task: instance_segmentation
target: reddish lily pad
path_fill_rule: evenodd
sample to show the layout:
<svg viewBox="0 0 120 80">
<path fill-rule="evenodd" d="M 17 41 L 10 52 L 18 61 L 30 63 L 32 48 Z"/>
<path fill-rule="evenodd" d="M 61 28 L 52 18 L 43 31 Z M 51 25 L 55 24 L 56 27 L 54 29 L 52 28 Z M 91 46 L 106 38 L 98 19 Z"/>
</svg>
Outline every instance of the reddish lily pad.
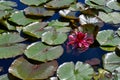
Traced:
<svg viewBox="0 0 120 80">
<path fill-rule="evenodd" d="M 23 80 L 36 80 L 41 79 L 39 80 L 43 79 L 46 79 L 51 76 L 53 75 L 56 70 L 58 66 L 57 61 L 53 61 L 39 64 L 32 64 L 22 57 L 21 57 L 17 59 L 16 59 L 11 65 L 9 69 L 9 73 L 10 73 L 15 76 Z"/>
</svg>

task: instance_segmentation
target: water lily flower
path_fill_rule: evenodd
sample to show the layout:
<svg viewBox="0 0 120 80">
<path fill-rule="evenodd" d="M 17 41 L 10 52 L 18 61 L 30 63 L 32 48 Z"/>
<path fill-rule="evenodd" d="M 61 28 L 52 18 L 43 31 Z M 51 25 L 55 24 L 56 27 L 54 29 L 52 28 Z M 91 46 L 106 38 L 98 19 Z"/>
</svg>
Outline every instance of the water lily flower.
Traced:
<svg viewBox="0 0 120 80">
<path fill-rule="evenodd" d="M 68 36 L 69 43 L 68 41 L 67 46 L 71 45 L 73 49 L 78 48 L 82 51 L 84 51 L 88 49 L 91 44 L 93 44 L 94 40 L 92 36 L 88 36 L 88 34 L 87 33 L 79 32 L 74 32 L 74 33 Z"/>
</svg>

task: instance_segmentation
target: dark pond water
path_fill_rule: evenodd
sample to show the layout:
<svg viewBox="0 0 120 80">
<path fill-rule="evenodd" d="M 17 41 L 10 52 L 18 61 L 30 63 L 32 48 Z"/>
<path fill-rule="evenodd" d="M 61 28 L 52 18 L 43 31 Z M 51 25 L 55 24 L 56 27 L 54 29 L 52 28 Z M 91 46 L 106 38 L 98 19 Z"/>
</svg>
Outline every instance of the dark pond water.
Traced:
<svg viewBox="0 0 120 80">
<path fill-rule="evenodd" d="M 108 53 L 104 51 L 99 48 L 90 48 L 92 49 L 88 49 L 87 51 L 77 55 L 76 54 L 66 53 L 66 49 L 64 55 L 61 56 L 58 60 L 59 64 L 63 64 L 61 63 L 66 62 L 73 61 L 74 62 L 79 61 L 83 61 L 84 62 L 86 60 L 93 58 L 100 58 L 98 59 L 103 60 L 101 58 L 103 54 Z M 0 71 L 0 75 L 4 74 L 8 72 L 8 68 L 12 62 L 13 62 L 14 58 L 9 58 L 11 59 L 0 59 L 0 68 L 3 67 L 3 69 L 1 73 Z M 18 6 L 17 9 L 21 10 L 25 8 L 26 6 L 19 2 L 19 0 L 11 0 L 17 2 Z M 102 30 L 107 29 L 111 29 L 116 30 L 117 28 L 107 24 L 105 24 L 105 26 L 100 29 Z M 58 16 L 58 14 L 57 14 L 53 17 L 52 18 L 52 19 L 56 19 Z M 84 2 L 84 0 L 83 0 L 79 0 L 77 1 Z"/>
</svg>

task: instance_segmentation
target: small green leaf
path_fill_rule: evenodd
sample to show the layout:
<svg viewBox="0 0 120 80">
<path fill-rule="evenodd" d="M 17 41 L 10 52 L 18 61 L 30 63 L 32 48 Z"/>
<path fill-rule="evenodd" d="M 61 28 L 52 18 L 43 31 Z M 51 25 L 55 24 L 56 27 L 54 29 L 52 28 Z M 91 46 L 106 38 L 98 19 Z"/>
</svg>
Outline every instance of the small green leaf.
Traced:
<svg viewBox="0 0 120 80">
<path fill-rule="evenodd" d="M 47 28 L 44 28 L 48 25 L 47 24 L 46 22 L 35 22 L 33 23 L 32 23 L 23 28 L 23 32 L 28 35 L 33 36 L 31 37 L 41 38 L 42 33 L 44 33 L 46 31 L 48 30 L 46 29 L 50 30 Z"/>
<path fill-rule="evenodd" d="M 50 8 L 56 9 L 69 7 L 71 3 L 72 4 L 74 2 L 76 2 L 76 0 L 53 0 L 49 2 L 45 5 L 45 7 Z"/>
<path fill-rule="evenodd" d="M 49 0 L 33 0 L 35 1 L 31 0 L 21 0 L 19 1 L 27 5 L 33 5 L 38 6 L 42 4 L 47 2 Z"/>
<path fill-rule="evenodd" d="M 65 33 L 53 31 L 49 31 L 42 34 L 42 42 L 44 42 L 50 45 L 58 45 L 64 43 L 67 39 L 67 35 Z"/>
<path fill-rule="evenodd" d="M 34 43 L 28 46 L 26 50 L 25 51 L 25 55 L 29 58 L 35 60 L 44 62 L 59 58 L 63 53 L 63 48 L 61 46 L 57 46 L 51 47 L 53 46 L 48 46 L 44 44 L 41 42 L 37 42 L 35 43 Z"/>
<path fill-rule="evenodd" d="M 90 65 L 88 64 L 83 64 L 83 63 L 78 61 L 75 66 L 73 62 L 68 62 L 64 63 L 61 65 L 59 67 L 57 71 L 57 75 L 60 79 L 61 80 L 90 80 L 92 77 L 92 75 L 94 71 Z"/>
<path fill-rule="evenodd" d="M 25 15 L 37 17 L 42 17 L 53 16 L 55 12 L 55 11 L 45 9 L 47 8 L 38 7 L 29 7 L 24 10 L 25 14 Z"/>
<path fill-rule="evenodd" d="M 26 18 L 26 17 L 23 12 L 24 11 L 18 11 L 20 12 L 16 11 L 18 12 L 13 13 L 10 17 L 9 21 L 13 22 L 19 25 L 26 25 L 30 23 L 37 21 L 29 18 Z"/>
<path fill-rule="evenodd" d="M 112 30 L 102 30 L 104 31 L 99 31 L 96 38 L 98 42 L 99 42 L 101 46 L 116 46 L 120 44 L 120 37 L 118 35 L 114 34 L 114 31 Z"/>
<path fill-rule="evenodd" d="M 36 80 L 41 79 L 39 80 L 43 79 L 41 80 L 46 79 L 49 77 L 53 75 L 56 70 L 58 66 L 58 65 L 57 61 L 53 61 L 39 64 L 32 64 L 22 57 L 21 57 L 17 59 L 12 63 L 12 64 L 9 69 L 9 73 L 10 73 L 15 76 L 23 80 Z"/>
</svg>

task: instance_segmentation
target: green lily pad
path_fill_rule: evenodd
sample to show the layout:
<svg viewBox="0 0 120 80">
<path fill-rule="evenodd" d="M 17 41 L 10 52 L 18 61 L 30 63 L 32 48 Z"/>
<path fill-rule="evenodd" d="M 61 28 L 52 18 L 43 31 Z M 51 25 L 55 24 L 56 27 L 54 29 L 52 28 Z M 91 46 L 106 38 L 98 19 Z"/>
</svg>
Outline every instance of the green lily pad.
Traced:
<svg viewBox="0 0 120 80">
<path fill-rule="evenodd" d="M 118 3 L 118 2 L 114 0 L 110 0 L 109 3 L 108 1 L 106 5 L 110 8 L 116 10 L 120 10 L 120 3 Z"/>
<path fill-rule="evenodd" d="M 114 46 L 100 46 L 101 49 L 107 51 L 114 51 L 116 47 Z"/>
<path fill-rule="evenodd" d="M 95 3 L 99 5 L 105 5 L 106 4 L 106 0 L 88 0 Z"/>
<path fill-rule="evenodd" d="M 0 10 L 12 10 L 13 8 L 11 7 L 16 7 L 18 5 L 16 3 L 11 1 L 7 1 L 1 0 L 0 3 Z"/>
<path fill-rule="evenodd" d="M 106 54 L 104 58 L 103 57 L 104 63 L 104 68 L 112 72 L 113 72 L 118 68 L 120 68 L 120 57 L 115 54 L 115 52 L 111 52 L 111 53 Z"/>
<path fill-rule="evenodd" d="M 33 36 L 31 37 L 41 38 L 42 34 L 46 31 L 48 30 L 46 29 L 50 30 L 48 28 L 44 28 L 48 25 L 47 24 L 46 22 L 36 22 L 32 23 L 23 28 L 23 32 L 28 35 Z"/>
<path fill-rule="evenodd" d="M 115 32 L 120 36 L 120 28 L 118 28 L 119 29 Z"/>
<path fill-rule="evenodd" d="M 33 0 L 35 1 L 31 0 L 21 0 L 19 1 L 27 5 L 33 5 L 38 6 L 42 4 L 47 2 L 49 0 Z"/>
<path fill-rule="evenodd" d="M 14 57 L 18 55 L 23 54 L 24 51 L 26 47 L 26 45 L 24 44 L 18 42 L 21 42 L 26 40 L 19 35 L 20 34 L 12 33 L 4 33 L 0 35 L 0 58 L 5 58 Z"/>
<path fill-rule="evenodd" d="M 63 53 L 63 48 L 61 46 L 57 46 L 51 47 L 53 46 L 48 46 L 44 44 L 41 42 L 37 42 L 35 43 L 34 43 L 28 46 L 26 50 L 25 49 L 25 54 L 28 58 L 39 61 L 44 62 L 59 58 Z"/>
<path fill-rule="evenodd" d="M 0 10 L 0 20 L 10 14 L 9 13 L 9 12 Z"/>
<path fill-rule="evenodd" d="M 56 12 L 54 11 L 45 9 L 47 8 L 37 7 L 29 7 L 24 10 L 25 14 L 25 15 L 38 17 L 42 17 L 53 16 L 53 14 Z"/>
<path fill-rule="evenodd" d="M 30 23 L 37 21 L 29 18 L 26 18 L 26 17 L 23 12 L 24 11 L 17 11 L 11 15 L 9 19 L 9 21 L 10 21 L 19 25 L 26 25 Z"/>
<path fill-rule="evenodd" d="M 112 30 L 102 30 L 104 31 L 99 31 L 96 38 L 98 42 L 99 42 L 101 46 L 109 46 L 107 47 L 112 46 L 116 46 L 120 44 L 120 37 L 118 35 L 114 34 L 114 31 Z"/>
<path fill-rule="evenodd" d="M 39 80 L 43 79 L 41 80 L 46 79 L 49 77 L 53 75 L 56 70 L 58 66 L 57 61 L 53 61 L 39 64 L 32 64 L 25 59 L 21 57 L 21 58 L 16 59 L 12 64 L 9 69 L 9 73 L 10 73 L 15 76 L 23 80 L 36 80 L 41 79 Z"/>
<path fill-rule="evenodd" d="M 53 0 L 49 2 L 44 6 L 47 8 L 58 9 L 62 8 L 66 8 L 70 6 L 70 4 L 73 4 L 71 3 L 76 2 L 76 0 Z"/>
<path fill-rule="evenodd" d="M 88 64 L 83 64 L 83 63 L 78 61 L 75 66 L 73 62 L 68 62 L 64 63 L 61 65 L 59 67 L 57 71 L 57 75 L 60 79 L 61 80 L 90 80 L 92 77 L 92 73 L 93 75 L 94 71 L 90 65 Z"/>
<path fill-rule="evenodd" d="M 54 20 L 50 22 L 49 21 L 48 26 L 54 27 L 55 28 L 57 32 L 68 32 L 72 29 L 70 27 L 66 27 L 70 25 L 69 24 L 68 22 L 61 22 L 57 20 Z"/>
<path fill-rule="evenodd" d="M 103 12 L 99 12 L 99 16 L 98 17 L 106 23 L 108 23 L 119 24 L 120 22 L 120 13 L 116 12 L 108 13 L 108 14 Z"/>
<path fill-rule="evenodd" d="M 9 75 L 5 74 L 0 76 L 0 80 L 9 80 L 8 76 Z"/>
<path fill-rule="evenodd" d="M 42 37 L 42 42 L 44 42 L 50 45 L 58 45 L 64 43 L 67 39 L 67 34 L 60 32 L 53 31 L 49 31 L 44 33 L 43 32 L 41 39 Z"/>
</svg>

